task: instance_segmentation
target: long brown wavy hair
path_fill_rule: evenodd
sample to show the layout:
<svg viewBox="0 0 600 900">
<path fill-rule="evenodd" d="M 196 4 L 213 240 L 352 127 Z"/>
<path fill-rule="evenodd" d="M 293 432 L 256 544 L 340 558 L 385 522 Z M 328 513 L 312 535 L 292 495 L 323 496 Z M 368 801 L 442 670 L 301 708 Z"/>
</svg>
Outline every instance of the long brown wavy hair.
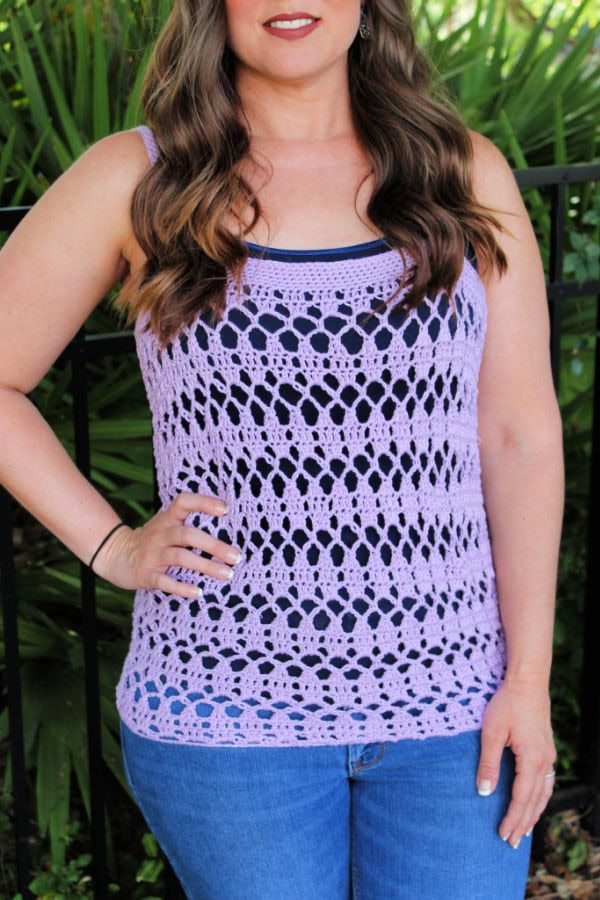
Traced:
<svg viewBox="0 0 600 900">
<path fill-rule="evenodd" d="M 146 123 L 153 129 L 160 151 L 159 159 L 138 185 L 132 203 L 133 230 L 148 260 L 145 271 L 132 278 L 123 289 L 121 303 L 128 306 L 130 321 L 141 313 L 149 313 L 149 325 L 164 345 L 199 314 L 207 312 L 216 323 L 225 308 L 225 290 L 229 274 L 239 280 L 248 254 L 243 237 L 262 215 L 258 201 L 241 173 L 242 162 L 250 150 L 250 141 L 235 83 L 236 61 L 228 45 L 224 0 L 174 0 L 172 12 L 157 41 L 145 79 L 142 100 Z M 413 263 L 401 304 L 408 309 L 443 290 L 451 294 L 460 276 L 468 242 L 475 248 L 480 266 L 505 271 L 507 262 L 493 232 L 499 226 L 493 214 L 475 201 L 471 177 L 472 145 L 466 127 L 448 104 L 432 97 L 429 63 L 416 45 L 409 0 L 367 0 L 365 8 L 371 31 L 371 39 L 356 38 L 349 51 L 349 85 L 355 129 L 372 165 L 374 187 L 367 209 L 368 217 L 391 246 L 407 254 Z M 237 234 L 231 230 L 232 217 L 241 223 Z"/>
</svg>

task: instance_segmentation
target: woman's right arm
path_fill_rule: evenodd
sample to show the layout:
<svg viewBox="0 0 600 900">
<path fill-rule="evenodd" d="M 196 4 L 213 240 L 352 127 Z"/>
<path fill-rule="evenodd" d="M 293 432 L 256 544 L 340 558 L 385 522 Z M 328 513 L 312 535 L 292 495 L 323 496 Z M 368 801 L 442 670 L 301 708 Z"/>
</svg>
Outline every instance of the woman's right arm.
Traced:
<svg viewBox="0 0 600 900">
<path fill-rule="evenodd" d="M 54 434 L 26 395 L 35 387 L 101 299 L 128 274 L 135 251 L 129 211 L 133 192 L 150 164 L 138 133 L 128 132 L 111 136 L 94 145 L 46 192 L 7 241 L 0 254 L 0 434 L 0 483 L 84 562 L 88 562 L 104 537 L 119 521 L 118 515 L 78 470 Z M 178 583 L 164 573 L 169 566 L 180 565 L 220 579 L 228 576 L 221 562 L 232 547 L 182 523 L 192 510 L 220 515 L 218 498 L 185 494 L 139 529 L 119 528 L 98 555 L 94 570 L 112 582 L 126 588 L 150 587 L 193 598 L 198 592 L 194 586 Z M 207 551 L 217 558 L 210 561 L 190 551 L 189 547 Z"/>
</svg>

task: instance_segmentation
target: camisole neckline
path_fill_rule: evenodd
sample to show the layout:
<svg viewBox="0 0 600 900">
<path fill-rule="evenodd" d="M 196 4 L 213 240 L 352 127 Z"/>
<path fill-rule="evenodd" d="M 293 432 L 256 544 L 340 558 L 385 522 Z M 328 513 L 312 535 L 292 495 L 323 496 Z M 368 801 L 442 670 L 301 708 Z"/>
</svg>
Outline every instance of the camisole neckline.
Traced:
<svg viewBox="0 0 600 900">
<path fill-rule="evenodd" d="M 382 238 L 367 242 L 343 247 L 327 249 L 301 250 L 293 250 L 267 247 L 250 242 L 246 242 L 250 258 L 266 259 L 281 262 L 315 262 L 338 261 L 363 258 L 376 255 L 390 250 L 389 244 Z"/>
</svg>

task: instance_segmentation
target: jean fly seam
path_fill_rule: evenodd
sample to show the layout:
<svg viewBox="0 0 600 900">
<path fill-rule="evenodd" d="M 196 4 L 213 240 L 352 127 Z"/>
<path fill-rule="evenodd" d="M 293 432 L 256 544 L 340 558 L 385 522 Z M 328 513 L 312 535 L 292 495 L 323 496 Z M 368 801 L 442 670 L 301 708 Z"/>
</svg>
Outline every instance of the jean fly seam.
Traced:
<svg viewBox="0 0 600 900">
<path fill-rule="evenodd" d="M 358 775 L 365 770 L 379 763 L 383 757 L 385 750 L 385 743 L 381 743 L 381 748 L 376 758 L 369 762 L 352 769 L 351 776 L 355 776 Z"/>
<path fill-rule="evenodd" d="M 354 827 L 353 823 L 354 819 L 352 806 L 353 808 L 352 788 L 350 791 L 350 851 L 351 873 L 351 900 L 359 900 L 359 897 L 357 889 L 357 869 L 355 863 L 355 851 L 354 853 L 355 843 Z"/>
</svg>

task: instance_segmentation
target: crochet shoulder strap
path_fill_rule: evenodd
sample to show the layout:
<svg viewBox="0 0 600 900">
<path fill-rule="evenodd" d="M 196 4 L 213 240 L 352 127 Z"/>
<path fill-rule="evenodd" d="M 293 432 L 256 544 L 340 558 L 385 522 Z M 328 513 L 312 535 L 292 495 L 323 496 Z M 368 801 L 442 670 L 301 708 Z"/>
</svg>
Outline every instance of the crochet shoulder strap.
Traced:
<svg viewBox="0 0 600 900">
<path fill-rule="evenodd" d="M 157 160 L 160 152 L 153 132 L 147 125 L 141 125 L 131 130 L 139 132 L 142 138 L 151 163 L 154 164 Z"/>
</svg>

